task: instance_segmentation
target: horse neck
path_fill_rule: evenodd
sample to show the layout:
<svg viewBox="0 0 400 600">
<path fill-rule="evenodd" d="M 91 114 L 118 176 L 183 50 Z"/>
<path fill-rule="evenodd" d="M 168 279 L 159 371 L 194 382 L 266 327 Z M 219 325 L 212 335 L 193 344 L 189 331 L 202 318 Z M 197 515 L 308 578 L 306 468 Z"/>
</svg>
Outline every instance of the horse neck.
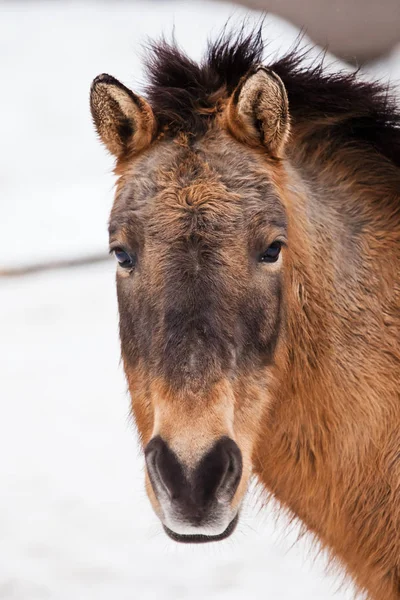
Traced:
<svg viewBox="0 0 400 600">
<path fill-rule="evenodd" d="M 396 527 L 400 526 L 400 516 L 386 494 L 392 475 L 390 471 L 399 446 L 400 405 L 398 388 L 400 359 L 399 342 L 399 313 L 400 288 L 393 285 L 400 271 L 399 172 L 382 158 L 378 160 L 371 152 L 349 148 L 337 149 L 328 156 L 321 145 L 316 149 L 299 143 L 291 155 L 285 185 L 289 224 L 290 263 L 286 276 L 286 333 L 277 355 L 272 405 L 266 418 L 263 437 L 256 454 L 262 457 L 256 470 L 262 482 L 293 512 L 300 517 L 337 558 L 342 559 L 358 584 L 377 598 L 398 598 L 400 571 L 396 567 L 400 551 L 399 542 L 393 542 L 390 526 L 397 519 Z M 386 556 L 380 567 L 385 569 L 385 585 L 372 566 L 375 555 Z M 370 521 L 379 506 L 381 518 Z"/>
<path fill-rule="evenodd" d="M 338 400 L 325 406 L 322 400 L 317 404 L 331 415 L 335 412 L 341 428 L 343 419 L 359 422 L 363 414 L 370 420 L 389 409 L 394 394 L 398 398 L 397 378 L 399 365 L 399 309 L 400 292 L 398 280 L 400 267 L 400 170 L 369 149 L 351 147 L 335 148 L 330 140 L 317 145 L 298 142 L 293 151 L 289 168 L 289 241 L 293 255 L 288 284 L 287 319 L 287 350 L 286 371 L 293 374 L 291 386 L 311 388 L 329 387 L 325 394 Z M 343 406 L 339 403 L 345 394 L 346 398 Z M 374 398 L 374 392 L 379 391 L 379 398 Z M 394 380 L 395 385 L 391 390 L 390 382 Z"/>
<path fill-rule="evenodd" d="M 289 239 L 291 262 L 287 271 L 287 336 L 285 342 L 287 349 L 286 369 L 293 373 L 298 388 L 305 381 L 308 389 L 314 384 L 321 384 L 331 378 L 340 384 L 334 394 L 339 396 L 344 392 L 356 394 L 359 405 L 361 380 L 368 379 L 368 388 L 376 389 L 382 381 L 382 369 L 387 377 L 392 378 L 391 361 L 381 357 L 386 348 L 398 349 L 398 318 L 399 286 L 397 282 L 400 265 L 400 170 L 370 149 L 348 145 L 337 147 L 327 135 L 317 144 L 294 134 L 294 143 L 290 154 L 283 194 L 286 200 L 289 217 Z M 384 406 L 387 392 L 378 404 Z M 388 379 L 383 382 L 387 391 Z"/>
</svg>

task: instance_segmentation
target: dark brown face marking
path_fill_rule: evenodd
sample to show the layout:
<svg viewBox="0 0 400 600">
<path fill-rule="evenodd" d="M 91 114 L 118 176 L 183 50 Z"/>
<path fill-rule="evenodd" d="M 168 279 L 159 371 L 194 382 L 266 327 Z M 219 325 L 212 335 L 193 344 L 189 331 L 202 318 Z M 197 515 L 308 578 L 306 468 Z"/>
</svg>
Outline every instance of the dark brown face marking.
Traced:
<svg viewBox="0 0 400 600">
<path fill-rule="evenodd" d="M 281 323 L 282 306 L 280 269 L 261 264 L 258 260 L 260 254 L 278 238 L 284 241 L 286 233 L 285 211 L 268 177 L 265 163 L 221 131 L 213 131 L 199 141 L 184 144 L 184 137 L 174 142 L 159 142 L 134 163 L 131 174 L 125 176 L 113 209 L 110 222 L 111 245 L 116 244 L 137 255 L 137 264 L 133 272 L 120 274 L 117 279 L 122 349 L 125 361 L 131 365 L 142 361 L 151 376 L 165 379 L 173 389 L 205 389 L 223 376 L 235 377 L 242 371 L 248 372 L 272 361 Z"/>
</svg>

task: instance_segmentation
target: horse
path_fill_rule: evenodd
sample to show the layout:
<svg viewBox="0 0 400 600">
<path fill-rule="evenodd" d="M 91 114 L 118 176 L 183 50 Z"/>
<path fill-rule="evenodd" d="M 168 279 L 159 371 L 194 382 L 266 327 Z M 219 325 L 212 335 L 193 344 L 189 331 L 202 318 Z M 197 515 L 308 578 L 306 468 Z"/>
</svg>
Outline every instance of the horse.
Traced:
<svg viewBox="0 0 400 600">
<path fill-rule="evenodd" d="M 163 39 L 150 43 L 145 60 L 148 84 L 140 96 L 106 73 L 93 80 L 90 97 L 91 113 L 99 137 L 116 160 L 116 192 L 109 223 L 110 249 L 117 261 L 116 281 L 120 323 L 121 353 L 134 416 L 145 458 L 145 487 L 151 503 L 166 533 L 174 540 L 188 543 L 217 541 L 228 537 L 236 527 L 245 494 L 253 478 L 305 527 L 354 582 L 360 593 L 377 600 L 400 599 L 400 114 L 388 88 L 377 82 L 368 82 L 353 72 L 327 73 L 322 61 L 307 64 L 298 48 L 266 65 L 261 27 L 253 30 L 225 31 L 209 44 L 203 60 L 196 64 L 174 42 Z"/>
</svg>

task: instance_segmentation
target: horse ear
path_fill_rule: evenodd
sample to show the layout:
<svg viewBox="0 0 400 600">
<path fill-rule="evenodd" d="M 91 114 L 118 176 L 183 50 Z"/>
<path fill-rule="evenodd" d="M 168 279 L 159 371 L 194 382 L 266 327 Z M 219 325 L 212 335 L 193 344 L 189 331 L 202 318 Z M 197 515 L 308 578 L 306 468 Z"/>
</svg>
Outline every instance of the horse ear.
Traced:
<svg viewBox="0 0 400 600">
<path fill-rule="evenodd" d="M 110 152 L 118 158 L 130 154 L 134 154 L 147 147 L 151 143 L 156 127 L 154 115 L 150 105 L 142 98 L 134 93 L 113 77 L 105 73 L 95 78 L 91 86 L 90 101 L 91 112 L 96 129 L 102 141 Z"/>
<path fill-rule="evenodd" d="M 250 145 L 264 145 L 273 157 L 281 157 L 290 129 L 288 100 L 285 87 L 279 76 L 268 68 L 260 66 L 256 70 L 244 77 L 230 98 L 227 109 L 227 121 L 228 127 L 236 138 Z"/>
</svg>

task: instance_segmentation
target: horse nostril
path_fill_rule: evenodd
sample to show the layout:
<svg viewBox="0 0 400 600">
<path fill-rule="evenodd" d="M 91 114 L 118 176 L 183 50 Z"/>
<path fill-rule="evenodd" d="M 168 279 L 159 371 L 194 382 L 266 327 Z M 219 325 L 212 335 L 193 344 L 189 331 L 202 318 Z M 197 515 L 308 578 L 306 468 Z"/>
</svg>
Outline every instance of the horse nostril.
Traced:
<svg viewBox="0 0 400 600">
<path fill-rule="evenodd" d="M 240 481 L 242 473 L 242 456 L 240 450 L 234 441 L 226 437 L 229 443 L 226 443 L 225 451 L 227 455 L 228 463 L 226 472 L 217 490 L 217 497 L 220 499 L 224 499 L 231 500 L 236 491 Z"/>
<path fill-rule="evenodd" d="M 165 493 L 171 501 L 177 497 L 185 486 L 185 478 L 182 467 L 173 453 L 165 442 L 160 436 L 155 436 L 147 445 L 145 449 L 145 456 L 146 464 L 150 480 L 153 488 L 156 493 Z"/>
<path fill-rule="evenodd" d="M 196 472 L 196 486 L 198 490 L 202 490 L 203 496 L 203 502 L 211 501 L 215 498 L 221 501 L 227 502 L 231 501 L 236 491 L 240 481 L 242 473 L 242 456 L 239 447 L 231 438 L 224 436 L 219 440 L 202 460 L 199 465 Z"/>
</svg>

